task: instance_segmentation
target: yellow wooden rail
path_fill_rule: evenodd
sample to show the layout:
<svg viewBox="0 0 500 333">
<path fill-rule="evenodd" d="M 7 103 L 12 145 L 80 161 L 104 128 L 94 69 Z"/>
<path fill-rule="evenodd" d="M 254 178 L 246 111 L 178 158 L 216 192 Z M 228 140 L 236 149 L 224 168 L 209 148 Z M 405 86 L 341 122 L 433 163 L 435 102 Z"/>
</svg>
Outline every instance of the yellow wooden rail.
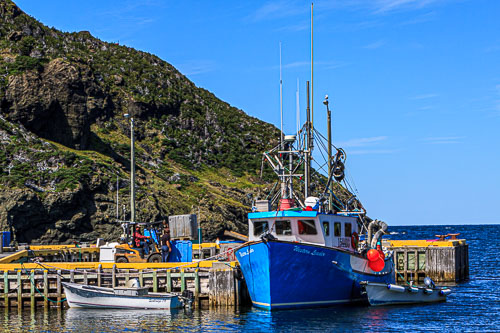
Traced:
<svg viewBox="0 0 500 333">
<path fill-rule="evenodd" d="M 98 248 L 75 248 L 77 247 L 69 248 L 61 248 L 56 249 L 50 248 L 34 250 L 22 250 L 10 255 L 0 259 L 0 264 L 5 263 L 5 264 L 13 262 L 21 259 L 21 258 L 30 256 L 39 257 L 62 254 L 60 253 L 63 252 L 70 254 L 80 254 L 99 253 L 100 249 Z"/>
<path fill-rule="evenodd" d="M 201 245 L 202 250 L 203 249 L 208 248 L 212 248 L 214 247 L 218 249 L 220 249 L 220 246 L 216 243 L 207 243 L 197 244 L 193 243 L 192 245 L 192 249 L 195 250 L 199 250 Z"/>
<path fill-rule="evenodd" d="M 183 263 L 179 262 L 157 263 L 122 263 L 100 262 L 69 262 L 65 263 L 61 262 L 45 263 L 37 264 L 39 263 L 27 263 L 21 264 L 17 263 L 7 264 L 0 264 L 0 271 L 16 270 L 24 268 L 25 269 L 52 269 L 56 270 L 59 269 L 63 270 L 80 269 L 97 269 L 100 264 L 102 269 L 112 269 L 115 264 L 117 269 L 135 269 L 139 270 L 148 269 L 163 269 L 186 268 L 212 268 L 215 263 L 222 265 L 226 264 L 231 267 L 235 267 L 239 264 L 236 262 L 229 262 L 225 263 L 218 261 L 201 261 L 197 262 Z"/>
<path fill-rule="evenodd" d="M 393 247 L 427 247 L 431 246 L 436 247 L 453 247 L 462 245 L 466 244 L 464 238 L 459 240 L 454 240 L 436 241 L 430 240 L 432 241 L 422 240 L 383 240 L 391 245 L 388 246 Z"/>
<path fill-rule="evenodd" d="M 44 250 L 51 249 L 56 250 L 65 249 L 78 248 L 82 248 L 73 244 L 58 244 L 56 245 L 29 245 L 29 249 L 32 250 Z M 90 248 L 95 248 L 96 246 L 97 245 L 94 244 L 90 245 Z M 88 247 L 83 247 L 86 248 Z"/>
</svg>

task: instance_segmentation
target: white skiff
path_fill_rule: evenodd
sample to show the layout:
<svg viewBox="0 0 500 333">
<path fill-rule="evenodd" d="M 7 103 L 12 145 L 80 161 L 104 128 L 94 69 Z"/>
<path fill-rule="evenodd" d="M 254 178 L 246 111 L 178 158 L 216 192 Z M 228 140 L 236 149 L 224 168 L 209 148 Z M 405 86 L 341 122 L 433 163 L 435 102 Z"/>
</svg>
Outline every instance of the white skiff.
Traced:
<svg viewBox="0 0 500 333">
<path fill-rule="evenodd" d="M 173 309 L 182 307 L 183 303 L 177 295 L 164 293 L 149 293 L 147 288 L 128 288 L 124 287 L 112 288 L 99 287 L 74 283 L 62 282 L 69 307 L 92 308 L 134 309 Z"/>
</svg>

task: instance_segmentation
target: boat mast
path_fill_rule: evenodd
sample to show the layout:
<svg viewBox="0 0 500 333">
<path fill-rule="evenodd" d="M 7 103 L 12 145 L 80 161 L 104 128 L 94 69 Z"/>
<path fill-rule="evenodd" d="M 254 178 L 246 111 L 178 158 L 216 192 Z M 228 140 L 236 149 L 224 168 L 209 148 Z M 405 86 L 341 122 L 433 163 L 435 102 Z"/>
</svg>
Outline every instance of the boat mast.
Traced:
<svg viewBox="0 0 500 333">
<path fill-rule="evenodd" d="M 307 107 L 306 112 L 307 116 L 306 121 L 306 138 L 304 156 L 305 154 L 305 164 L 304 171 L 305 175 L 304 198 L 306 198 L 309 196 L 310 176 L 310 170 L 311 136 L 311 119 L 310 98 L 309 81 L 306 82 L 307 98 Z"/>
<path fill-rule="evenodd" d="M 281 128 L 280 126 L 281 134 L 281 150 L 284 150 L 284 142 L 283 123 L 283 92 L 282 85 L 283 87 L 282 80 L 282 63 L 281 44 L 281 40 L 279 44 L 280 64 L 280 112 Z"/>
<path fill-rule="evenodd" d="M 326 94 L 324 104 L 326 105 L 327 111 L 327 124 L 328 146 L 328 179 L 331 179 L 332 175 L 332 143 L 331 120 L 331 112 L 329 108 L 328 94 L 327 96 Z M 334 183 L 330 182 L 328 190 L 329 192 L 329 196 L 328 211 L 332 211 L 333 206 L 332 204 L 333 198 L 333 184 Z"/>
<path fill-rule="evenodd" d="M 310 139 L 311 145 L 310 143 L 311 151 L 311 156 L 312 154 L 312 150 L 314 143 L 314 113 L 313 92 L 313 3 L 311 3 L 311 137 L 310 135 L 311 141 Z"/>
<path fill-rule="evenodd" d="M 296 99 L 296 131 L 297 135 L 299 135 L 300 125 L 300 112 L 299 93 L 299 78 L 297 78 L 297 82 Z"/>
<path fill-rule="evenodd" d="M 281 153 L 279 155 L 280 160 L 284 149 L 284 143 L 283 120 L 283 94 L 282 71 L 282 59 L 281 40 L 279 44 L 280 64 L 280 106 L 281 134 L 280 149 Z M 287 188 L 285 172 L 284 163 L 286 161 L 282 161 L 282 163 L 280 162 L 281 169 L 280 171 L 281 177 L 280 181 L 281 191 L 281 198 L 283 199 L 288 198 L 287 192 Z"/>
</svg>

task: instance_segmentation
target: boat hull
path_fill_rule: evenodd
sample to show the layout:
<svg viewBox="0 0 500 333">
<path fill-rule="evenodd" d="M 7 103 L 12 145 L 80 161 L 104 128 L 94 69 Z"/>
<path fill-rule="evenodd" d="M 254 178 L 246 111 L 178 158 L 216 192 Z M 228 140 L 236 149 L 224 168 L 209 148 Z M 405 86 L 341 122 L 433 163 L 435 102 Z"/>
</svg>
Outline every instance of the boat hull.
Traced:
<svg viewBox="0 0 500 333">
<path fill-rule="evenodd" d="M 254 306 L 270 310 L 275 309 L 303 308 L 327 306 L 360 302 L 366 302 L 366 295 L 361 293 L 360 281 L 372 281 L 390 283 L 394 280 L 392 259 L 387 260 L 384 270 L 378 273 L 371 270 L 368 266 L 368 261 L 357 254 L 340 249 L 301 243 L 275 240 L 266 242 L 262 241 L 250 243 L 236 250 L 236 257 L 239 262 Z"/>
<path fill-rule="evenodd" d="M 140 296 L 115 295 L 112 288 L 86 287 L 82 285 L 71 283 L 63 283 L 63 285 L 68 305 L 73 308 L 98 308 L 121 309 L 173 309 L 182 307 L 182 303 L 176 295 L 162 294 L 152 294 Z"/>
<path fill-rule="evenodd" d="M 400 288 L 404 288 L 404 291 L 400 291 L 392 289 L 389 289 L 387 284 L 373 283 L 367 282 L 364 287 L 366 291 L 369 303 L 373 306 L 389 305 L 410 304 L 428 303 L 437 302 L 444 302 L 448 293 L 442 293 L 441 291 L 446 289 L 437 288 L 432 289 L 421 287 L 413 287 L 412 293 L 408 287 L 398 286 Z"/>
</svg>

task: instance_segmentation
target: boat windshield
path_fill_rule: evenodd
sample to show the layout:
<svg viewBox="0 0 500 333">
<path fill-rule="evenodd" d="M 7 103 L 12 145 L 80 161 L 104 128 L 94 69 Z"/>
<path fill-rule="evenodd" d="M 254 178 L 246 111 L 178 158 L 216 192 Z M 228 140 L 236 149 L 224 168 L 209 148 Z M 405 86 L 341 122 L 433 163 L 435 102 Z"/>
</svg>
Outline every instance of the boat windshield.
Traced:
<svg viewBox="0 0 500 333">
<path fill-rule="evenodd" d="M 258 236 L 268 231 L 269 229 L 269 225 L 268 221 L 255 221 L 253 222 L 254 226 L 254 235 L 257 236 Z"/>
<path fill-rule="evenodd" d="M 352 231 L 352 224 L 350 223 L 345 223 L 345 232 L 344 236 L 347 237 L 351 237 Z"/>
<path fill-rule="evenodd" d="M 279 221 L 275 221 L 275 233 L 278 235 L 292 235 L 292 231 L 291 224 L 290 220 L 277 220 Z"/>
<path fill-rule="evenodd" d="M 314 220 L 298 220 L 298 231 L 300 235 L 316 235 L 317 233 L 317 231 Z"/>
</svg>

